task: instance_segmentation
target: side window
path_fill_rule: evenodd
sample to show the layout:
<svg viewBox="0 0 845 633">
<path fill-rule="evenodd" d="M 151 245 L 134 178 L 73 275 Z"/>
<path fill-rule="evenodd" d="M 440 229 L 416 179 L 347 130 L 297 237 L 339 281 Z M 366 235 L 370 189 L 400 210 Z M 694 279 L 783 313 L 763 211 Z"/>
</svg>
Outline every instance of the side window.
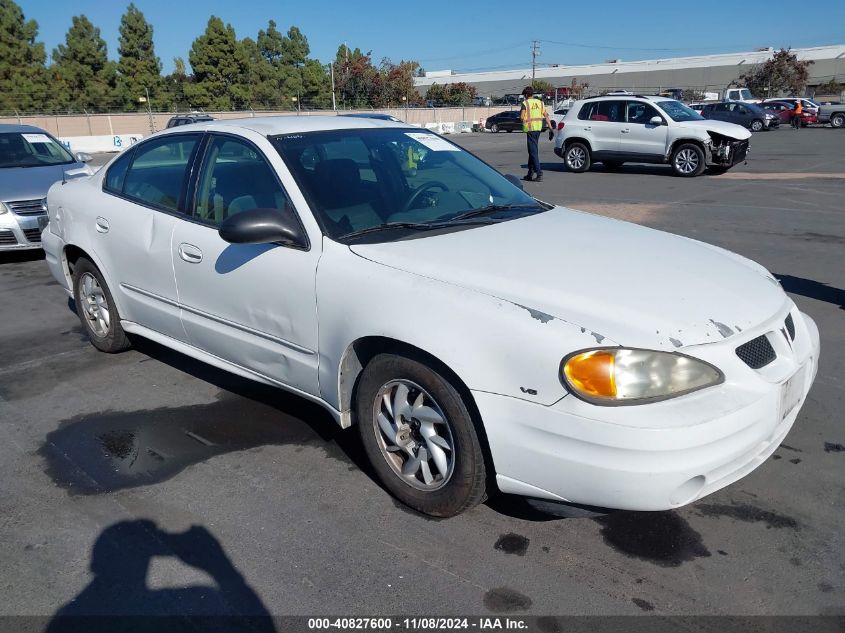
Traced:
<svg viewBox="0 0 845 633">
<path fill-rule="evenodd" d="M 123 190 L 124 181 L 127 171 L 132 159 L 134 153 L 133 149 L 125 152 L 109 167 L 104 180 L 103 187 L 106 191 L 120 194 Z"/>
<path fill-rule="evenodd" d="M 190 135 L 181 134 L 164 136 L 141 144 L 135 149 L 133 161 L 126 174 L 123 189 L 124 195 L 145 204 L 171 211 L 177 211 L 187 168 L 200 137 L 196 134 Z"/>
<path fill-rule="evenodd" d="M 600 119 L 611 122 L 625 122 L 625 116 L 624 111 L 626 102 L 619 100 L 608 100 L 600 102 L 599 107 L 599 116 L 603 118 Z"/>
<path fill-rule="evenodd" d="M 656 116 L 660 116 L 656 109 L 649 104 L 641 102 L 628 102 L 627 107 L 627 119 L 629 123 L 642 124 L 648 124 L 651 119 Z"/>
<path fill-rule="evenodd" d="M 293 212 L 293 208 L 270 166 L 261 153 L 247 143 L 234 138 L 218 136 L 209 143 L 198 184 L 194 208 L 194 217 L 218 225 L 231 215 L 256 208 Z"/>
</svg>

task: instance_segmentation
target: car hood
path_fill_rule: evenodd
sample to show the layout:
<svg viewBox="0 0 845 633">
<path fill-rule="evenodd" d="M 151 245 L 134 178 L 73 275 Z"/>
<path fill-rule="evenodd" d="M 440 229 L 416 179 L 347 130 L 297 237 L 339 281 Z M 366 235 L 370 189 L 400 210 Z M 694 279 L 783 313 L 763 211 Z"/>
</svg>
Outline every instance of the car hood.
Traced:
<svg viewBox="0 0 845 633">
<path fill-rule="evenodd" d="M 704 128 L 709 131 L 713 131 L 720 134 L 739 140 L 744 140 L 751 137 L 751 132 L 739 125 L 723 121 L 712 119 L 705 119 L 698 121 L 686 121 L 679 124 L 680 127 L 690 129 L 699 129 Z"/>
<path fill-rule="evenodd" d="M 542 322 L 554 317 L 590 331 L 599 343 L 672 350 L 679 347 L 720 341 L 772 318 L 789 299 L 766 269 L 740 256 L 711 245 L 640 226 L 587 213 L 557 207 L 551 211 L 501 223 L 451 233 L 377 244 L 350 245 L 352 252 L 377 263 L 483 293 L 517 304 Z"/>
<path fill-rule="evenodd" d="M 46 197 L 48 190 L 53 183 L 62 180 L 64 174 L 67 179 L 90 175 L 89 169 L 82 163 L 73 163 L 60 165 L 23 168 L 6 168 L 0 169 L 0 201 L 36 200 Z"/>
</svg>

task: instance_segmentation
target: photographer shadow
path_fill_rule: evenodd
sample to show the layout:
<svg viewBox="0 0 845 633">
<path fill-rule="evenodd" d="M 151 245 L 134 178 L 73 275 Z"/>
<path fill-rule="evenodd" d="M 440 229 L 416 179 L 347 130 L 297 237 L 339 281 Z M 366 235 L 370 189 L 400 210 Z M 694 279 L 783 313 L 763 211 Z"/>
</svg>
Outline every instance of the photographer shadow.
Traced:
<svg viewBox="0 0 845 633">
<path fill-rule="evenodd" d="M 226 631 L 233 630 L 261 633 L 275 633 L 276 629 L 272 617 L 259 597 L 229 560 L 218 540 L 203 526 L 194 526 L 182 533 L 167 533 L 150 520 L 121 521 L 103 530 L 92 548 L 90 569 L 95 577 L 76 597 L 59 609 L 47 627 L 45 633 L 98 632 L 183 631 Z M 197 585 L 174 588 L 152 589 L 147 586 L 147 577 L 151 561 L 155 557 L 172 557 L 209 575 L 217 586 Z"/>
</svg>

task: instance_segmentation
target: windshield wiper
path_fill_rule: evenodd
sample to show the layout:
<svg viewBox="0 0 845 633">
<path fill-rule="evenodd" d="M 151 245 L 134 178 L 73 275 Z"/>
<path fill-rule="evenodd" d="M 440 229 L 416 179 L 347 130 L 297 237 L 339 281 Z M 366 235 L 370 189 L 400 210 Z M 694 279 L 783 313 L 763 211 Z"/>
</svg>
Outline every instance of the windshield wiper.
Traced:
<svg viewBox="0 0 845 633">
<path fill-rule="evenodd" d="M 544 210 L 544 207 L 538 203 L 531 203 L 529 204 L 493 204 L 483 207 L 470 210 L 448 219 L 448 222 L 452 222 L 489 215 L 498 212 L 508 210 Z"/>
<path fill-rule="evenodd" d="M 451 228 L 457 225 L 476 224 L 487 224 L 491 221 L 461 222 L 456 222 L 450 221 L 438 221 L 425 223 L 417 222 L 390 222 L 361 229 L 340 236 L 341 239 L 355 238 L 363 235 L 397 229 L 406 229 L 423 231 L 444 228 Z"/>
</svg>

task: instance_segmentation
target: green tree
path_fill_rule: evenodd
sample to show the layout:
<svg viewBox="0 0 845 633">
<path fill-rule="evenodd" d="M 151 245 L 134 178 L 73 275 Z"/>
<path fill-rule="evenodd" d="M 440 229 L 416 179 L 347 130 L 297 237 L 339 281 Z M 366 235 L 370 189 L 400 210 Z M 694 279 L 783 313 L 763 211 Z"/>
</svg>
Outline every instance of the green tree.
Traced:
<svg viewBox="0 0 845 633">
<path fill-rule="evenodd" d="M 140 109 L 145 107 L 138 99 L 149 94 L 151 109 L 164 105 L 159 103 L 160 94 L 162 89 L 161 62 L 155 54 L 153 40 L 153 28 L 146 20 L 142 12 L 136 8 L 134 4 L 130 4 L 121 19 L 119 30 L 119 60 L 117 66 L 117 94 L 126 109 Z"/>
<path fill-rule="evenodd" d="M 788 49 L 781 49 L 773 54 L 772 58 L 761 64 L 755 66 L 739 77 L 739 81 L 749 88 L 752 94 L 759 96 L 775 96 L 784 93 L 799 95 L 804 93 L 809 76 L 809 66 L 814 62 L 797 60 L 797 56 Z"/>
<path fill-rule="evenodd" d="M 108 59 L 106 43 L 101 36 L 99 28 L 95 27 L 85 15 L 72 17 L 72 24 L 66 35 L 65 44 L 57 45 L 52 54 L 53 63 L 50 72 L 57 85 L 53 91 L 56 106 L 62 109 L 81 111 L 104 111 L 115 105 L 114 94 L 116 75 L 116 65 Z"/>
<path fill-rule="evenodd" d="M 245 38 L 238 43 L 237 58 L 239 69 L 237 81 L 232 85 L 233 105 L 237 109 L 273 106 L 278 100 L 278 76 L 276 71 L 263 55 L 258 43 L 250 38 Z"/>
<path fill-rule="evenodd" d="M 225 24 L 218 16 L 211 16 L 204 33 L 193 42 L 189 55 L 189 61 L 193 71 L 193 82 L 185 84 L 185 95 L 193 107 L 216 110 L 230 110 L 243 95 L 235 88 L 235 99 L 233 100 L 233 87 L 240 82 L 241 68 L 238 52 L 239 48 L 234 29 L 231 25 Z"/>
<path fill-rule="evenodd" d="M 335 80 L 336 88 L 342 107 L 347 108 L 367 107 L 371 105 L 371 99 L 372 89 L 377 81 L 378 70 L 373 66 L 369 52 L 365 54 L 358 48 L 352 49 L 344 44 L 338 48 L 335 67 Z"/>
<path fill-rule="evenodd" d="M 537 79 L 532 82 L 532 86 L 536 94 L 545 94 L 554 95 L 555 87 L 553 84 L 545 80 Z"/>
<path fill-rule="evenodd" d="M 13 0 L 0 0 L 0 111 L 11 113 L 43 109 L 48 92 L 46 71 L 44 65 L 46 58 L 44 44 L 36 41 L 38 26 L 35 20 L 26 20 L 21 8 Z"/>
<path fill-rule="evenodd" d="M 178 111 L 189 108 L 190 104 L 185 94 L 185 85 L 191 82 L 192 78 L 186 73 L 186 65 L 184 59 L 179 56 L 173 59 L 174 65 L 174 71 L 163 78 L 163 90 L 161 100 L 164 101 L 164 109 L 168 109 L 174 111 Z"/>
</svg>

